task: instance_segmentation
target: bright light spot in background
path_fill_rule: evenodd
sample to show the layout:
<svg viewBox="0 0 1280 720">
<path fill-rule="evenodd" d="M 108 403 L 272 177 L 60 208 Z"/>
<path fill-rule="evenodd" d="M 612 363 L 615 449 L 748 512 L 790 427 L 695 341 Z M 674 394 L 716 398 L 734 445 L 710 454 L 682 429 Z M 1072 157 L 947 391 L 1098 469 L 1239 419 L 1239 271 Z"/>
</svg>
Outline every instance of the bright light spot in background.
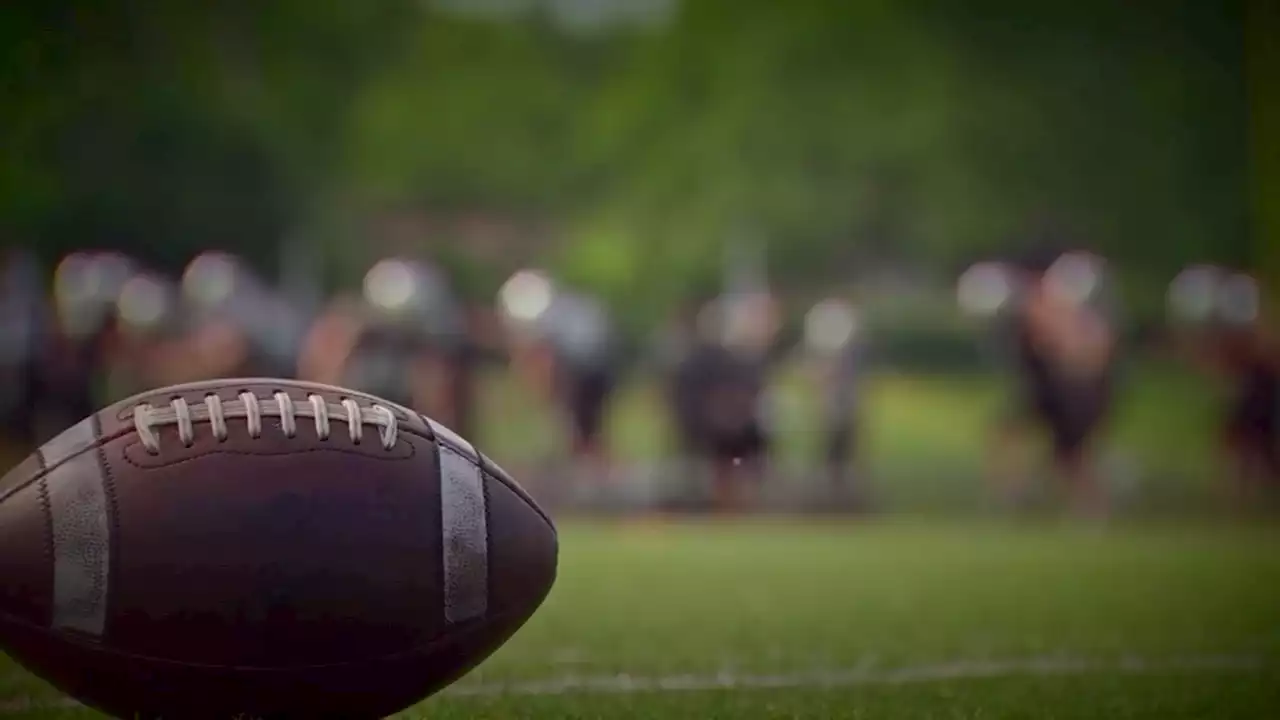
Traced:
<svg viewBox="0 0 1280 720">
<path fill-rule="evenodd" d="M 988 316 L 996 314 L 1007 304 L 1013 295 L 1014 290 L 1011 275 L 1001 263 L 984 262 L 973 265 L 960 276 L 957 286 L 957 302 L 964 313 L 979 316 Z"/>
<path fill-rule="evenodd" d="M 698 332 L 704 337 L 736 351 L 758 352 L 767 348 L 776 334 L 778 323 L 777 308 L 772 296 L 767 292 L 753 291 L 749 292 L 730 292 L 710 302 L 699 312 L 697 320 Z"/>
<path fill-rule="evenodd" d="M 1260 304 L 1260 290 L 1255 280 L 1249 276 L 1236 274 L 1230 277 L 1222 284 L 1218 292 L 1218 310 L 1223 320 L 1233 324 L 1245 324 L 1253 322 L 1258 316 Z"/>
<path fill-rule="evenodd" d="M 73 336 L 82 337 L 94 332 L 99 325 L 105 309 L 100 301 L 100 278 L 92 278 L 93 257 L 84 253 L 75 253 L 64 258 L 56 269 L 54 283 L 55 306 L 59 321 L 66 332 Z"/>
<path fill-rule="evenodd" d="M 200 255 L 189 264 L 183 275 L 182 282 L 183 294 L 200 307 L 208 308 L 215 307 L 227 301 L 235 293 L 237 272 L 235 260 L 222 253 L 211 252 Z"/>
<path fill-rule="evenodd" d="M 522 323 L 532 323 L 542 317 L 551 306 L 554 296 L 553 284 L 545 273 L 535 270 L 521 270 L 513 275 L 502 287 L 499 292 L 499 300 L 500 310 L 504 317 Z"/>
<path fill-rule="evenodd" d="M 75 253 L 64 258 L 55 271 L 54 282 L 55 307 L 66 331 L 74 335 L 84 335 L 94 332 L 105 318 L 109 308 L 116 299 L 121 288 L 131 273 L 131 266 L 124 257 L 114 253 Z"/>
<path fill-rule="evenodd" d="M 1058 258 L 1046 272 L 1046 279 L 1052 291 L 1060 294 L 1070 303 L 1080 305 L 1088 302 L 1098 290 L 1101 283 L 1102 269 L 1102 259 L 1088 253 L 1067 253 Z"/>
<path fill-rule="evenodd" d="M 363 284 L 363 291 L 366 299 L 372 304 L 383 310 L 395 312 L 406 309 L 418 293 L 417 279 L 413 270 L 407 263 L 399 260 L 383 260 L 372 267 L 365 276 Z"/>
<path fill-rule="evenodd" d="M 167 290 L 161 281 L 145 275 L 138 275 L 127 281 L 122 289 L 117 302 L 121 320 L 127 324 L 139 328 L 152 328 L 161 321 L 169 311 L 169 298 Z"/>
<path fill-rule="evenodd" d="M 1218 302 L 1218 289 L 1222 281 L 1222 272 L 1215 267 L 1201 265 L 1188 268 L 1179 274 L 1171 283 L 1168 294 L 1167 301 L 1170 312 L 1176 319 L 1202 323 L 1213 315 Z"/>
<path fill-rule="evenodd" d="M 64 258 L 59 264 L 55 272 L 55 294 L 59 304 L 63 306 L 74 306 L 92 299 L 98 290 L 93 284 L 88 276 L 92 261 L 89 255 L 82 253 L 74 253 Z"/>
<path fill-rule="evenodd" d="M 102 302 L 107 303 L 114 299 L 123 285 L 132 275 L 134 271 L 132 263 L 124 256 L 117 253 L 105 253 L 94 256 L 88 271 L 87 283 L 92 287 L 96 298 Z"/>
<path fill-rule="evenodd" d="M 859 325 L 857 313 L 849 303 L 836 299 L 827 299 L 817 304 L 807 313 L 804 326 L 806 343 L 815 350 L 828 353 L 835 352 L 848 345 L 857 333 Z"/>
</svg>

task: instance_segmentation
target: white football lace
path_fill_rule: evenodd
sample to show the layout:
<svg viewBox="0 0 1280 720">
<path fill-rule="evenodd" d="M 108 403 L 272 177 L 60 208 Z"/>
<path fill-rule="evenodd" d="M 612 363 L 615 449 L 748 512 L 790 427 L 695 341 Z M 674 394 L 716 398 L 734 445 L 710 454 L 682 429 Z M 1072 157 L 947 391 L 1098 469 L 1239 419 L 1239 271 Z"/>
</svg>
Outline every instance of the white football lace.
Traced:
<svg viewBox="0 0 1280 720">
<path fill-rule="evenodd" d="M 338 403 L 329 403 L 321 395 L 309 394 L 307 404 L 296 405 L 287 393 L 277 392 L 269 399 L 259 399 L 254 393 L 244 392 L 235 400 L 225 402 L 216 395 L 207 395 L 201 405 L 193 406 L 181 398 L 174 398 L 166 408 L 143 404 L 135 408 L 133 418 L 136 431 L 143 446 L 152 454 L 160 453 L 158 427 L 177 425 L 179 438 L 184 447 L 191 447 L 195 440 L 195 423 L 208 421 L 215 438 L 220 441 L 227 439 L 227 420 L 244 418 L 250 438 L 259 438 L 262 433 L 262 417 L 278 417 L 283 435 L 289 439 L 296 435 L 298 418 L 312 418 L 318 438 L 324 440 L 329 437 L 331 420 L 346 422 L 351 443 L 359 444 L 363 437 L 363 425 L 368 424 L 378 428 L 382 446 L 389 451 L 395 446 L 398 431 L 396 417 L 390 409 L 381 405 L 362 408 L 354 400 L 347 398 Z"/>
</svg>

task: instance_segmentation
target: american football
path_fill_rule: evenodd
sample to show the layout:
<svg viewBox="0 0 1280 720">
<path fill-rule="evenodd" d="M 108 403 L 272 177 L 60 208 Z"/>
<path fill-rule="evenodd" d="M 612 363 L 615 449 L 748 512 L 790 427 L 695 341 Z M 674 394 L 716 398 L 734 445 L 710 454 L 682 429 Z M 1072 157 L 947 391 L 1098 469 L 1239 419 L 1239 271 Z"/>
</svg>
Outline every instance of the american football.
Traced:
<svg viewBox="0 0 1280 720">
<path fill-rule="evenodd" d="M 503 470 L 452 431 L 412 411 L 363 393 L 323 385 L 283 380 L 247 379 L 193 383 L 154 390 L 112 405 L 61 433 L 0 480 L 0 644 L 16 660 L 81 702 L 118 717 L 312 717 L 379 718 L 401 710 L 456 680 L 512 636 L 541 604 L 556 578 L 557 532 L 545 513 Z"/>
<path fill-rule="evenodd" d="M 0 720 L 204 719 L 393 720 L 1280 720 L 1280 81 L 1280 0 L 974 2 L 839 0 L 411 0 L 139 3 L 122 0 L 6 0 L 0 23 Z"/>
</svg>

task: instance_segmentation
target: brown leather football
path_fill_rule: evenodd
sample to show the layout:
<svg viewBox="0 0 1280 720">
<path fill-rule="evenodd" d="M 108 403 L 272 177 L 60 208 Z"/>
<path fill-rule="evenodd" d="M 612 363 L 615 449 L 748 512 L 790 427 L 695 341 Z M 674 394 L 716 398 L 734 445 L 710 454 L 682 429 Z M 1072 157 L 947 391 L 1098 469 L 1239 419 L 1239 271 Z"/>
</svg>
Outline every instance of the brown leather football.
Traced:
<svg viewBox="0 0 1280 720">
<path fill-rule="evenodd" d="M 405 408 L 359 392 L 287 380 L 245 379 L 196 383 L 154 390 L 113 405 L 65 431 L 0 480 L 0 644 L 13 658 L 73 697 L 116 717 L 217 718 L 380 718 L 401 710 L 459 678 L 512 636 L 540 605 L 555 581 L 558 537 L 549 517 L 498 466 L 453 432 Z"/>
</svg>

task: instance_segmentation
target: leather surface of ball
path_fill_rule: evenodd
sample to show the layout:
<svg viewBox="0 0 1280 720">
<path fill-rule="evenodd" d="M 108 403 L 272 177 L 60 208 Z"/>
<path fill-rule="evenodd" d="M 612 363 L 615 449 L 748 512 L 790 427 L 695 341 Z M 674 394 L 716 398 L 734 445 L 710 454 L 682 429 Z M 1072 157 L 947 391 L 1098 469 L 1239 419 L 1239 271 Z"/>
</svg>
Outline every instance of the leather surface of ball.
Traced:
<svg viewBox="0 0 1280 720">
<path fill-rule="evenodd" d="M 118 717 L 213 718 L 380 718 L 398 711 L 448 685 L 492 653 L 524 624 L 548 594 L 557 573 L 557 534 L 546 514 L 503 470 L 450 430 L 403 407 L 354 391 L 296 381 L 249 379 L 197 383 L 153 390 L 108 407 L 49 442 L 0 480 L 0 646 L 16 660 L 81 702 Z"/>
</svg>

